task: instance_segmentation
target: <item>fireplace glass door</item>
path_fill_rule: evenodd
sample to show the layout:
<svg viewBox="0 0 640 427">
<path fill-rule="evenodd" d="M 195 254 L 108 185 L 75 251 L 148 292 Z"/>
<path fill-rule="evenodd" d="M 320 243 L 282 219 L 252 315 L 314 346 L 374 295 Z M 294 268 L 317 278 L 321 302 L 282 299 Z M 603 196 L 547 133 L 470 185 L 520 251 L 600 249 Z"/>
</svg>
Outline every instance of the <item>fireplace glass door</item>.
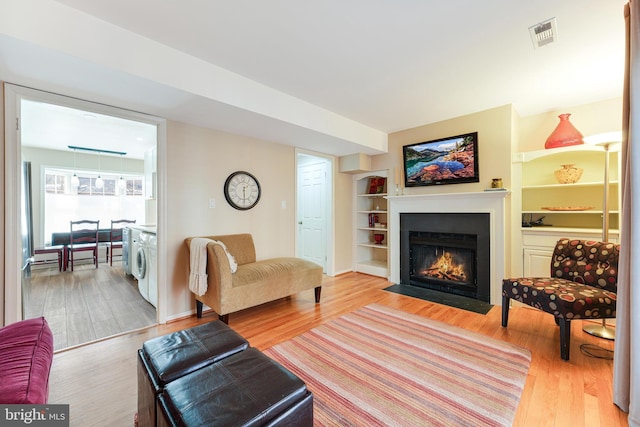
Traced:
<svg viewBox="0 0 640 427">
<path fill-rule="evenodd" d="M 477 294 L 477 236 L 465 234 L 421 232 L 413 232 L 409 234 L 410 268 L 410 283 L 415 285 L 476 298 Z"/>
</svg>

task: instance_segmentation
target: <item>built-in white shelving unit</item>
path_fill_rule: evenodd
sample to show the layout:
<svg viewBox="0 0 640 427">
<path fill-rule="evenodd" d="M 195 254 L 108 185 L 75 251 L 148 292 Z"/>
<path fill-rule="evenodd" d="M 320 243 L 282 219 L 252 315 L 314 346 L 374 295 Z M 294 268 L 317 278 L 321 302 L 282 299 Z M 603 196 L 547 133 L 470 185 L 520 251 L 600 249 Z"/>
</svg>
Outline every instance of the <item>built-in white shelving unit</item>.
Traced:
<svg viewBox="0 0 640 427">
<path fill-rule="evenodd" d="M 355 174 L 353 178 L 354 186 L 354 204 L 355 208 L 354 223 L 355 260 L 354 271 L 360 272 L 382 277 L 388 277 L 388 229 L 387 206 L 387 181 L 388 170 Z M 383 236 L 380 241 L 376 242 L 376 236 Z"/>
<path fill-rule="evenodd" d="M 601 240 L 603 223 L 605 156 L 609 155 L 609 233 L 611 241 L 617 241 L 618 237 L 620 196 L 619 152 L 614 150 L 606 151 L 603 147 L 584 144 L 574 146 L 519 153 L 513 156 L 513 174 L 512 178 L 514 195 L 513 204 L 514 213 L 521 216 L 522 223 L 515 240 L 521 247 L 523 256 L 521 268 L 523 276 L 549 275 L 551 254 L 558 239 L 564 237 Z M 578 182 L 567 184 L 560 184 L 553 173 L 565 164 L 572 164 L 584 170 Z"/>
</svg>

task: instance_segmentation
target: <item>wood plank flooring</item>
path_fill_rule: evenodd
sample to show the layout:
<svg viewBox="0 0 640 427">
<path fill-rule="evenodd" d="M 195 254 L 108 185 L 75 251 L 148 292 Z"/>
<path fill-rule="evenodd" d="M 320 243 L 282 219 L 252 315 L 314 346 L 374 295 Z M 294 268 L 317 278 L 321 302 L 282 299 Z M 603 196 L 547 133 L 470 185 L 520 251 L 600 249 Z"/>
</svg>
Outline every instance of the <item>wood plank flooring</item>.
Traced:
<svg viewBox="0 0 640 427">
<path fill-rule="evenodd" d="M 113 267 L 106 263 L 100 263 L 98 270 L 90 263 L 76 265 L 74 271 L 59 272 L 56 268 L 34 269 L 30 278 L 23 280 L 23 294 L 25 310 L 24 318 L 45 316 L 54 334 L 55 349 L 58 350 L 79 345 L 156 324 L 156 312 L 154 307 L 141 297 L 137 287 L 137 281 L 132 277 L 125 275 L 120 261 L 114 261 Z"/>
<path fill-rule="evenodd" d="M 370 303 L 382 304 L 437 320 L 522 346 L 532 351 L 532 362 L 516 417 L 514 426 L 628 426 L 627 416 L 612 403 L 612 360 L 598 359 L 586 356 L 579 349 L 580 344 L 589 343 L 613 350 L 613 342 L 599 339 L 583 332 L 579 321 L 572 326 L 571 361 L 563 362 L 559 355 L 558 329 L 551 316 L 537 310 L 521 307 L 512 308 L 508 328 L 501 328 L 500 307 L 493 307 L 486 316 L 381 290 L 390 285 L 386 280 L 357 273 L 348 273 L 335 278 L 324 278 L 321 304 L 314 304 L 313 290 L 230 315 L 230 326 L 250 341 L 252 346 L 265 349 Z M 147 339 L 218 319 L 213 312 L 198 320 L 194 316 L 55 354 L 50 381 L 50 403 L 65 403 L 70 405 L 71 426 L 132 426 L 137 402 L 136 352 Z"/>
</svg>

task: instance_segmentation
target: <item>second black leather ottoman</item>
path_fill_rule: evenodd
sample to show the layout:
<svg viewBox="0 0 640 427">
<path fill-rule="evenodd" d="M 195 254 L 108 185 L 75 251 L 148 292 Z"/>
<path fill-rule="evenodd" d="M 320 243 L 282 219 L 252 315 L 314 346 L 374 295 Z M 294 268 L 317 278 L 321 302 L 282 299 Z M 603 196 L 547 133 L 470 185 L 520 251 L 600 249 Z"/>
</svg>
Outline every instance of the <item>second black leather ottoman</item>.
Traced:
<svg viewBox="0 0 640 427">
<path fill-rule="evenodd" d="M 220 321 L 214 321 L 146 341 L 138 352 L 138 427 L 155 426 L 157 417 L 157 397 L 167 384 L 181 377 L 248 348 L 248 342 L 227 325 Z"/>
<path fill-rule="evenodd" d="M 174 381 L 166 386 L 159 399 L 162 410 L 158 413 L 158 426 L 184 426 L 188 427 L 205 426 L 313 426 L 313 396 L 302 380 L 278 363 L 254 348 L 250 348 Z"/>
</svg>

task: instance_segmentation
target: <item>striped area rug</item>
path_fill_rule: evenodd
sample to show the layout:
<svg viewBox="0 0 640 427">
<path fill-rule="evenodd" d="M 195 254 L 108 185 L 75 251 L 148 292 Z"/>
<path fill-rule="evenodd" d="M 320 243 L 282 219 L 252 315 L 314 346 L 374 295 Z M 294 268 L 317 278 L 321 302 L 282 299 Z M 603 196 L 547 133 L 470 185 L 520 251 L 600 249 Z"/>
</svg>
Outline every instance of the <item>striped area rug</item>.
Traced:
<svg viewBox="0 0 640 427">
<path fill-rule="evenodd" d="M 373 303 L 264 351 L 265 353 L 299 376 L 314 394 L 314 426 L 511 426 L 521 396 L 531 359 L 529 351 L 510 344 L 439 322 Z"/>
</svg>

